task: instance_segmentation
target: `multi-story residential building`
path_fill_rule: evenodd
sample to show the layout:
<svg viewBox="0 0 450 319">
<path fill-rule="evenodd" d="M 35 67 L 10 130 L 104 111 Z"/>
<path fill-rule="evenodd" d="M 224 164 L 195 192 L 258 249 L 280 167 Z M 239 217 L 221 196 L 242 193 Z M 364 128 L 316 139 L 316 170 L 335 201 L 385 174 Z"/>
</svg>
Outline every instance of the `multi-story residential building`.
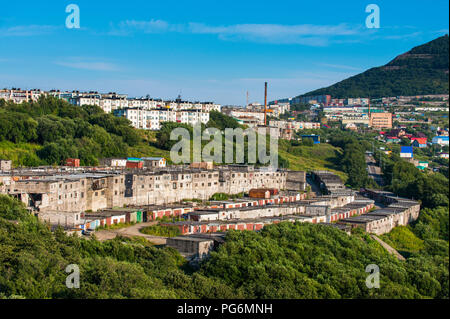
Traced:
<svg viewBox="0 0 450 319">
<path fill-rule="evenodd" d="M 370 126 L 377 129 L 388 128 L 392 128 L 392 113 L 384 112 L 382 113 L 370 113 L 370 119 L 369 126 Z"/>
<path fill-rule="evenodd" d="M 0 90 L 0 99 L 3 99 L 7 101 L 11 101 L 17 104 L 19 104 L 23 102 L 26 102 L 37 101 L 44 92 L 38 89 L 28 90 L 14 89 L 10 89 L 12 90 Z"/>
<path fill-rule="evenodd" d="M 269 125 L 281 129 L 291 129 L 295 130 L 312 129 L 320 129 L 321 124 L 318 122 L 307 122 L 291 121 L 271 120 L 270 122 L 269 120 Z"/>
<path fill-rule="evenodd" d="M 349 123 L 365 125 L 369 126 L 369 116 L 366 114 L 361 113 L 357 114 L 346 114 L 342 116 L 341 121 L 344 125 Z"/>
<path fill-rule="evenodd" d="M 103 110 L 104 112 L 109 113 L 110 113 L 117 109 L 127 107 L 128 105 L 126 98 L 118 98 L 113 97 L 109 98 L 102 98 L 99 105 Z"/>
<path fill-rule="evenodd" d="M 187 110 L 201 110 L 202 112 L 221 111 L 221 105 L 211 102 L 195 102 L 183 101 L 180 97 L 172 101 L 164 101 L 160 99 L 155 99 L 148 97 L 130 98 L 125 94 L 120 94 L 113 92 L 108 93 L 71 91 L 52 90 L 47 92 L 36 90 L 6 89 L 0 91 L 0 99 L 4 99 L 16 103 L 21 103 L 25 101 L 37 101 L 41 95 L 46 95 L 65 100 L 73 105 L 79 106 L 90 105 L 96 105 L 102 108 L 105 112 L 110 113 L 117 109 L 124 108 L 140 108 L 146 110 L 156 109 L 160 108 L 169 109 L 174 111 Z"/>
<path fill-rule="evenodd" d="M 269 108 L 272 110 L 273 116 L 278 117 L 282 114 L 283 114 L 290 111 L 290 106 L 289 102 L 281 102 L 276 101 L 269 103 Z"/>
<path fill-rule="evenodd" d="M 161 127 L 161 123 L 166 122 L 174 122 L 192 125 L 199 123 L 207 124 L 209 120 L 209 112 L 204 112 L 200 110 L 183 110 L 177 111 L 169 109 L 154 109 L 148 110 L 136 107 L 132 108 L 126 108 L 114 110 L 114 115 L 127 118 L 131 122 L 132 126 L 139 129 L 154 130 L 159 130 Z"/>
<path fill-rule="evenodd" d="M 204 102 L 194 101 L 196 102 L 183 101 L 179 96 L 176 100 L 170 101 L 165 101 L 165 106 L 169 109 L 178 111 L 181 110 L 190 110 L 192 109 L 197 110 L 201 110 L 205 112 L 216 111 L 220 112 L 221 110 L 221 105 L 213 103 L 214 102 Z"/>
<path fill-rule="evenodd" d="M 319 103 L 325 106 L 329 105 L 331 101 L 331 96 L 329 95 L 319 95 L 317 96 L 300 96 L 296 97 L 291 100 L 291 105 L 293 104 L 306 103 Z"/>
<path fill-rule="evenodd" d="M 228 109 L 223 109 L 223 112 L 228 115 L 235 118 L 252 118 L 256 120 L 259 125 L 263 125 L 264 123 L 264 112 L 259 111 L 255 111 L 242 108 L 226 108 Z"/>
<path fill-rule="evenodd" d="M 69 103 L 78 106 L 89 105 L 93 105 L 100 106 L 101 96 L 101 95 L 97 93 L 98 94 L 80 95 L 76 96 L 69 99 Z"/>
<path fill-rule="evenodd" d="M 364 106 L 369 104 L 369 99 L 367 98 L 348 98 L 344 100 L 344 105 L 352 106 L 353 105 L 359 105 Z"/>
<path fill-rule="evenodd" d="M 438 144 L 442 146 L 447 145 L 449 145 L 449 136 L 447 135 L 442 135 L 440 136 L 436 136 L 432 138 L 432 143 L 434 144 Z"/>
<path fill-rule="evenodd" d="M 94 105 L 99 106 L 104 112 L 111 113 L 129 119 L 135 128 L 153 130 L 159 130 L 162 122 L 168 121 L 188 124 L 193 125 L 197 123 L 201 123 L 206 124 L 209 120 L 209 113 L 212 111 L 221 111 L 221 105 L 211 102 L 194 102 L 184 101 L 179 98 L 173 101 L 164 101 L 160 99 L 153 99 L 149 97 L 141 98 L 129 98 L 124 94 L 118 94 L 114 92 L 109 93 L 87 92 L 71 91 L 73 92 L 54 90 L 47 92 L 37 90 L 28 90 L 13 89 L 9 90 L 0 90 L 0 99 L 4 99 L 16 103 L 21 103 L 25 101 L 35 101 L 42 95 L 46 95 L 65 100 L 75 106 Z"/>
<path fill-rule="evenodd" d="M 150 129 L 149 124 L 151 125 L 153 123 L 148 123 L 147 116 L 148 118 L 148 110 L 146 110 L 139 108 L 121 108 L 123 109 L 118 109 L 114 110 L 114 115 L 128 119 L 131 123 L 132 126 L 139 129 Z"/>
</svg>

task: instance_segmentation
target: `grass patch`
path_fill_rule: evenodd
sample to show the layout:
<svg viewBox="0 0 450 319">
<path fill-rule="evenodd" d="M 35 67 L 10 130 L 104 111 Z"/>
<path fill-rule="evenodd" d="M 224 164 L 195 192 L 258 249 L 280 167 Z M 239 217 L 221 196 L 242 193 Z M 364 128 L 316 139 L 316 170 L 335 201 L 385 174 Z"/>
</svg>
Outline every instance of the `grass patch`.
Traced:
<svg viewBox="0 0 450 319">
<path fill-rule="evenodd" d="M 219 193 L 214 193 L 210 198 L 210 200 L 217 200 L 215 201 L 228 200 L 232 199 L 243 198 L 244 196 L 244 194 L 242 193 L 233 194 Z"/>
<path fill-rule="evenodd" d="M 163 226 L 159 224 L 158 225 L 154 225 L 146 227 L 140 229 L 140 232 L 144 234 L 158 236 L 169 237 L 173 237 L 180 236 L 181 232 L 179 228 L 175 226 Z"/>
<path fill-rule="evenodd" d="M 384 234 L 380 236 L 383 240 L 401 253 L 404 252 L 408 255 L 412 253 L 418 252 L 424 248 L 424 241 L 416 236 L 411 230 L 409 226 L 399 226 L 394 228 L 390 233 Z"/>
<path fill-rule="evenodd" d="M 311 146 L 306 146 L 302 145 L 296 146 L 290 146 L 289 141 L 279 140 L 279 154 L 284 158 L 289 161 L 289 169 L 294 170 L 312 171 L 313 170 L 328 170 L 333 172 L 340 176 L 344 183 L 348 179 L 347 174 L 341 171 L 337 161 L 338 156 L 342 153 L 342 149 L 338 148 L 326 143 L 322 143 Z"/>
<path fill-rule="evenodd" d="M 13 143 L 9 141 L 0 141 L 0 158 L 12 160 L 12 164 L 16 167 L 21 166 L 38 166 L 42 164 L 42 162 L 36 154 L 36 151 L 42 148 L 42 146 L 36 144 L 28 143 Z"/>
</svg>

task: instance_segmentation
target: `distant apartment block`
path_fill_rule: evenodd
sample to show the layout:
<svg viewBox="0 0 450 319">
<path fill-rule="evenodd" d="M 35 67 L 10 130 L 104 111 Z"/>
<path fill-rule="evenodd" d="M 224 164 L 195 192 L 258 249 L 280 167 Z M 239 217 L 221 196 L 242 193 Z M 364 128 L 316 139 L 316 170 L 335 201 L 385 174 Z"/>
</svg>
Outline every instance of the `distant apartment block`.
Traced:
<svg viewBox="0 0 450 319">
<path fill-rule="evenodd" d="M 371 112 L 370 115 L 370 119 L 369 126 L 376 129 L 388 128 L 392 128 L 392 113 L 385 112 L 381 113 L 376 112 L 375 114 Z"/>
<path fill-rule="evenodd" d="M 192 125 L 199 123 L 207 124 L 211 113 L 200 110 L 179 110 L 179 111 L 167 109 L 160 109 L 148 110 L 137 108 L 125 108 L 123 109 L 118 109 L 113 112 L 115 116 L 123 117 L 129 120 L 134 128 L 149 130 L 159 130 L 161 127 L 161 123 L 166 122 L 174 122 Z"/>
<path fill-rule="evenodd" d="M 38 89 L 29 90 L 13 89 L 9 90 L 5 89 L 4 90 L 0 90 L 0 99 L 3 99 L 7 101 L 11 101 L 17 104 L 19 104 L 23 102 L 28 102 L 37 101 L 43 93 L 44 92 Z"/>
<path fill-rule="evenodd" d="M 329 95 L 319 95 L 315 96 L 299 96 L 295 98 L 292 100 L 292 104 L 301 104 L 299 103 L 314 104 L 319 103 L 323 105 L 329 105 L 331 101 L 331 96 Z"/>
<path fill-rule="evenodd" d="M 263 125 L 264 123 L 264 112 L 262 111 L 250 110 L 242 108 L 223 108 L 223 113 L 229 116 L 236 118 L 237 120 L 241 120 L 244 121 L 244 119 L 248 121 L 252 121 L 256 122 L 257 125 Z M 271 115 L 271 112 L 268 112 L 268 115 Z"/>
<path fill-rule="evenodd" d="M 446 136 L 442 135 L 441 136 L 437 136 L 433 137 L 432 142 L 433 144 L 437 144 L 442 146 L 447 145 L 448 147 L 449 143 L 449 137 L 447 134 Z"/>
<path fill-rule="evenodd" d="M 317 122 L 308 122 L 292 121 L 274 120 L 270 120 L 269 123 L 270 126 L 279 128 L 280 129 L 291 129 L 295 130 L 312 129 L 320 129 L 321 123 Z"/>
<path fill-rule="evenodd" d="M 0 90 L 0 99 L 17 103 L 36 101 L 42 96 L 52 96 L 59 99 L 64 99 L 69 103 L 76 106 L 95 105 L 99 107 L 106 113 L 114 113 L 119 116 L 123 116 L 131 121 L 134 127 L 143 129 L 156 130 L 160 129 L 160 123 L 170 121 L 189 124 L 192 125 L 199 122 L 206 124 L 209 120 L 209 113 L 212 111 L 221 111 L 221 105 L 213 102 L 195 102 L 185 101 L 178 97 L 177 99 L 165 101 L 160 99 L 155 99 L 148 97 L 130 98 L 125 94 L 120 94 L 113 92 L 107 93 L 71 91 L 66 91 L 52 90 L 47 92 L 38 90 L 28 90 L 12 89 L 10 90 Z"/>
</svg>

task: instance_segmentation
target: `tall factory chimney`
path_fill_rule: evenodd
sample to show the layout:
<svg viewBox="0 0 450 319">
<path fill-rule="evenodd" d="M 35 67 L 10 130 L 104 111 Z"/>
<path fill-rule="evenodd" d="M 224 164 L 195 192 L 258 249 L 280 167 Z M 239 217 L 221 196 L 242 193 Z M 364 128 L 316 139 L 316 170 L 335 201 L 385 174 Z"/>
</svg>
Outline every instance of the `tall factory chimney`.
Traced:
<svg viewBox="0 0 450 319">
<path fill-rule="evenodd" d="M 265 82 L 265 86 L 264 101 L 264 124 L 266 127 L 267 123 L 267 82 Z"/>
<path fill-rule="evenodd" d="M 248 99 L 249 95 L 248 94 L 248 90 L 246 93 L 246 107 L 248 110 L 249 106 Z"/>
</svg>

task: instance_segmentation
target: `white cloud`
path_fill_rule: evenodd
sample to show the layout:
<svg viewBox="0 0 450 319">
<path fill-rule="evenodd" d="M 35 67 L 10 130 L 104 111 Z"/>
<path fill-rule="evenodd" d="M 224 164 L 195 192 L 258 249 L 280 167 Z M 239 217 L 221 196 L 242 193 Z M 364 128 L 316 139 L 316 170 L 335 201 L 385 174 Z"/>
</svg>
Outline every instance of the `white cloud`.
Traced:
<svg viewBox="0 0 450 319">
<path fill-rule="evenodd" d="M 192 33 L 230 34 L 245 34 L 264 37 L 268 37 L 284 35 L 309 36 L 324 35 L 352 35 L 356 33 L 356 30 L 350 28 L 344 24 L 336 25 L 338 26 L 320 25 L 312 25 L 308 24 L 300 25 L 290 25 L 268 24 L 239 24 L 227 26 L 210 26 L 199 23 L 189 23 L 189 28 Z"/>
<path fill-rule="evenodd" d="M 148 34 L 154 33 L 175 32 L 184 32 L 184 26 L 182 25 L 170 24 L 164 20 L 154 19 L 148 21 L 126 20 L 119 23 L 117 28 L 111 25 L 112 30 L 109 33 L 109 35 L 128 35 L 135 32 L 140 32 Z"/>
<path fill-rule="evenodd" d="M 328 45 L 332 37 L 347 37 L 355 35 L 360 32 L 360 27 L 351 27 L 345 24 L 334 25 L 313 25 L 309 24 L 297 25 L 265 24 L 240 24 L 216 26 L 201 23 L 175 24 L 171 24 L 163 20 L 157 20 L 153 19 L 149 21 L 126 20 L 119 23 L 118 28 L 112 27 L 110 35 L 128 35 L 135 32 L 152 33 L 159 33 L 172 32 L 196 34 L 206 34 L 217 35 L 219 39 L 227 41 L 237 41 L 242 40 L 246 41 L 270 43 L 295 44 L 299 44 L 315 46 L 324 46 Z"/>
<path fill-rule="evenodd" d="M 45 35 L 53 33 L 59 27 L 50 25 L 24 25 L 20 26 L 14 26 L 10 27 L 0 28 L 0 37 L 13 37 L 28 36 L 32 36 Z"/>
<path fill-rule="evenodd" d="M 385 36 L 384 39 L 391 40 L 400 40 L 414 38 L 419 36 L 422 35 L 422 32 L 414 32 L 412 33 L 407 34 L 389 35 Z"/>
<path fill-rule="evenodd" d="M 111 63 L 95 61 L 71 61 L 73 62 L 67 61 L 56 61 L 55 64 L 62 66 L 76 69 L 80 69 L 98 71 L 115 71 L 119 70 L 119 67 Z"/>
<path fill-rule="evenodd" d="M 360 68 L 346 65 L 338 64 L 320 63 L 319 63 L 316 65 L 327 67 L 327 68 L 342 69 L 350 70 L 361 71 L 362 69 Z"/>
</svg>

